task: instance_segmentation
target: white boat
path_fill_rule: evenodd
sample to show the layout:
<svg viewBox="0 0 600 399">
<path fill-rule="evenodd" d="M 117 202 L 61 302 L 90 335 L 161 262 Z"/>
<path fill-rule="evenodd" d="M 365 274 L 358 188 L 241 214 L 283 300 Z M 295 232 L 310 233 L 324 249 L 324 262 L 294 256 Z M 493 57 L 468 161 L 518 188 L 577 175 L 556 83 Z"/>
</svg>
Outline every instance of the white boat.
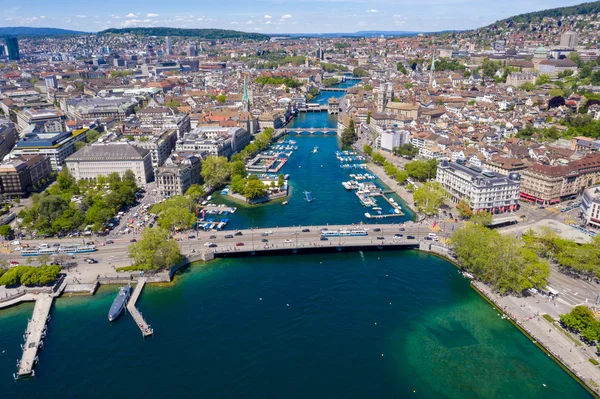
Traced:
<svg viewBox="0 0 600 399">
<path fill-rule="evenodd" d="M 313 154 L 318 152 L 318 146 L 315 146 L 313 149 L 312 154 L 313 152 Z"/>
<path fill-rule="evenodd" d="M 283 205 L 287 205 L 288 203 L 288 201 L 285 201 L 281 204 Z"/>
</svg>

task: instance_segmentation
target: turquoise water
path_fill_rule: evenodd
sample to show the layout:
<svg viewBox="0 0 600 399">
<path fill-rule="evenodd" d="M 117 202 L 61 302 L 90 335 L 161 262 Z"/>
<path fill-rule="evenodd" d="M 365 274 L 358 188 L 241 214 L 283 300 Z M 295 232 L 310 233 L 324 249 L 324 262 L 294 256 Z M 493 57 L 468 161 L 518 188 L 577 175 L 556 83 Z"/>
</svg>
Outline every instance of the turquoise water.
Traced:
<svg viewBox="0 0 600 399">
<path fill-rule="evenodd" d="M 104 288 L 93 298 L 67 298 L 57 301 L 34 380 L 13 382 L 11 377 L 31 305 L 26 305 L 0 313 L 0 362 L 0 391 L 5 398 L 165 398 L 346 398 L 587 398 L 589 394 L 475 293 L 453 267 L 441 259 L 414 251 L 377 252 L 217 260 L 207 265 L 190 267 L 172 287 L 147 287 L 137 305 L 154 327 L 157 335 L 144 341 L 129 314 L 110 325 L 105 316 L 118 287 Z"/>
<path fill-rule="evenodd" d="M 223 259 L 187 268 L 170 287 L 147 286 L 137 305 L 155 329 L 156 335 L 144 341 L 132 318 L 126 314 L 112 324 L 107 321 L 107 312 L 119 287 L 104 287 L 93 297 L 62 298 L 56 302 L 35 378 L 15 383 L 12 378 L 26 324 L 34 305 L 27 304 L 0 312 L 0 397 L 5 398 L 250 398 L 587 398 L 592 396 L 474 292 L 452 265 L 438 258 L 415 251 L 398 251 Z M 251 208 L 241 207 L 232 219 L 232 227 L 360 222 L 364 211 L 355 196 L 340 185 L 348 173 L 338 168 L 333 152 L 339 147 L 336 137 L 295 137 L 301 150 L 293 155 L 285 173 L 291 174 L 292 194 L 289 205 L 274 204 Z M 304 190 L 312 191 L 316 199 L 309 205 L 300 194 Z M 306 123 L 317 127 L 322 121 L 310 118 Z M 325 113 L 308 115 L 329 120 Z M 309 154 L 316 144 L 320 149 L 318 154 Z"/>
</svg>

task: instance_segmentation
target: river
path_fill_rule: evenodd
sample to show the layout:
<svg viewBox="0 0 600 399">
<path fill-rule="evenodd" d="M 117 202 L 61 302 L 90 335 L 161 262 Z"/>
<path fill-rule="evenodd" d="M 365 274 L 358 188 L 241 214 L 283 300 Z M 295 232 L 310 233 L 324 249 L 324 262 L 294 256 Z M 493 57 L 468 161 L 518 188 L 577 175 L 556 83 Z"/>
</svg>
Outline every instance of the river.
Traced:
<svg viewBox="0 0 600 399">
<path fill-rule="evenodd" d="M 137 306 L 153 326 L 157 335 L 144 341 L 131 317 L 126 314 L 112 324 L 107 321 L 107 311 L 119 287 L 102 287 L 95 297 L 62 298 L 56 302 L 35 378 L 15 383 L 12 378 L 24 330 L 33 305 L 27 304 L 0 312 L 0 391 L 5 398 L 165 398 L 374 398 L 587 398 L 591 395 L 472 290 L 452 265 L 442 259 L 415 251 L 387 251 L 223 259 L 189 267 L 169 286 L 147 286 Z M 289 168 L 294 192 L 287 207 L 278 203 L 256 207 L 241 207 L 231 220 L 238 226 L 341 223 L 361 222 L 361 208 L 355 196 L 341 189 L 342 174 L 332 153 L 340 146 L 336 137 L 298 137 L 299 151 L 292 156 Z M 310 205 L 296 194 L 309 188 L 316 198 Z M 303 123 L 307 125 L 325 117 L 321 114 L 307 114 Z M 309 154 L 313 146 L 319 146 L 319 154 Z"/>
</svg>

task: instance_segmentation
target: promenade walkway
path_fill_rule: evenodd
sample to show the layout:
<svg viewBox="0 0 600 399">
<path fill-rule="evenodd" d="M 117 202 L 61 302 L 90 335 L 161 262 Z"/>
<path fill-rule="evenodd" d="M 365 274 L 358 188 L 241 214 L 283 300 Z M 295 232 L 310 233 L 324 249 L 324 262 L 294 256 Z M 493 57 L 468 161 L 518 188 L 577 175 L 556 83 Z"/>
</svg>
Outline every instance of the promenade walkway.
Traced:
<svg viewBox="0 0 600 399">
<path fill-rule="evenodd" d="M 23 352 L 21 360 L 18 363 L 18 369 L 15 378 L 21 378 L 27 376 L 34 375 L 33 367 L 37 362 L 37 350 L 43 346 L 42 340 L 46 334 L 46 324 L 49 319 L 49 314 L 54 297 L 50 294 L 40 294 L 37 298 L 32 317 L 29 321 L 25 335 L 25 343 L 23 346 Z"/>
<path fill-rule="evenodd" d="M 474 281 L 473 285 L 507 315 L 533 338 L 534 342 L 542 346 L 575 375 L 597 394 L 600 394 L 600 374 L 597 367 L 588 360 L 597 358 L 593 350 L 589 350 L 585 344 L 580 346 L 576 345 L 559 327 L 543 318 L 544 306 L 549 306 L 546 302 L 542 303 L 534 297 L 528 299 L 509 296 L 500 296 L 493 293 L 491 289 L 483 283 Z"/>
<path fill-rule="evenodd" d="M 140 329 L 144 337 L 148 336 L 153 335 L 153 330 L 143 317 L 135 305 L 144 287 L 146 282 L 146 278 L 140 278 L 135 288 L 133 293 L 128 302 L 127 307 L 129 312 Z"/>
</svg>

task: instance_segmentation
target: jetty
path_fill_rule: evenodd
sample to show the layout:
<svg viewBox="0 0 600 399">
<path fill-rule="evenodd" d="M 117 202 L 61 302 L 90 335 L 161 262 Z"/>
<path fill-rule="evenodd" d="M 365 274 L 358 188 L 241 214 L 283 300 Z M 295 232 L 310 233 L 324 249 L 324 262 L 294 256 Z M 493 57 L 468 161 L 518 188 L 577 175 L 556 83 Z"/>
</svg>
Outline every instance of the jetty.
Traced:
<svg viewBox="0 0 600 399">
<path fill-rule="evenodd" d="M 43 338 L 45 338 L 47 329 L 47 323 L 50 319 L 49 315 L 54 298 L 51 294 L 40 294 L 37 298 L 31 319 L 29 319 L 26 331 L 24 337 L 26 342 L 22 346 L 23 352 L 21 360 L 17 362 L 18 371 L 13 377 L 17 379 L 35 375 L 34 367 L 38 360 L 37 351 L 43 347 Z"/>
<path fill-rule="evenodd" d="M 135 305 L 144 287 L 146 282 L 146 278 L 140 278 L 135 288 L 133 293 L 128 301 L 127 308 L 129 312 L 140 329 L 142 333 L 143 337 L 145 337 L 153 335 L 153 329 L 146 321 Z"/>
</svg>

